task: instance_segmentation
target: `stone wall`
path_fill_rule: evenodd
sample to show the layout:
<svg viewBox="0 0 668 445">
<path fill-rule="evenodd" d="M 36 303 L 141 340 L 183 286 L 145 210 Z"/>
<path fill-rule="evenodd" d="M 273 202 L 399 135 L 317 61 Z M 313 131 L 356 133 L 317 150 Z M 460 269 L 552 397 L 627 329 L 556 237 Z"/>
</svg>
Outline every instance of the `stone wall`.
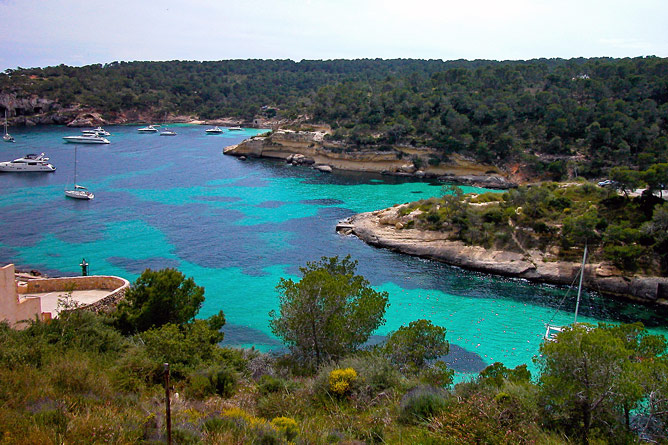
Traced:
<svg viewBox="0 0 668 445">
<path fill-rule="evenodd" d="M 94 303 L 78 308 L 95 312 L 109 312 L 115 308 L 119 301 L 125 297 L 125 292 L 129 286 L 129 282 L 123 278 L 112 276 L 81 276 L 79 277 L 71 277 L 40 279 L 32 280 L 28 281 L 19 287 L 19 292 L 29 294 L 36 293 L 77 291 L 98 289 L 111 291 L 108 295 Z"/>
<path fill-rule="evenodd" d="M 128 286 L 123 287 L 118 289 L 102 299 L 94 303 L 80 308 L 86 310 L 99 313 L 106 313 L 111 312 L 124 297 Z"/>
<path fill-rule="evenodd" d="M 123 278 L 112 276 L 82 276 L 78 277 L 69 277 L 29 280 L 25 286 L 21 286 L 20 293 L 25 293 L 30 294 L 35 293 L 58 292 L 67 292 L 77 290 L 83 290 L 100 289 L 104 290 L 115 291 L 129 286 L 129 282 Z"/>
</svg>

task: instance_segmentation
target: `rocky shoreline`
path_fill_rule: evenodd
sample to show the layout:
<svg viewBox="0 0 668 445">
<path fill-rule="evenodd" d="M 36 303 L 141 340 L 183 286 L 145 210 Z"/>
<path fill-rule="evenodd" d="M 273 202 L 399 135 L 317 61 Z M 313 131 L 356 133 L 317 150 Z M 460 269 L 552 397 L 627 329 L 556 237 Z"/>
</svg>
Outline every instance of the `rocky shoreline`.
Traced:
<svg viewBox="0 0 668 445">
<path fill-rule="evenodd" d="M 102 113 L 94 108 L 78 105 L 64 106 L 55 101 L 35 96 L 20 98 L 11 93 L 0 93 L 0 106 L 9 111 L 8 122 L 10 126 L 63 125 L 74 127 L 93 127 L 107 125 L 138 124 L 146 124 L 162 122 L 169 123 L 187 123 L 209 125 L 234 126 L 269 128 L 280 125 L 281 121 L 265 119 L 256 119 L 250 122 L 242 119 L 234 118 L 224 118 L 203 120 L 191 115 L 172 115 L 165 116 L 163 112 L 155 110 L 148 110 L 128 109 L 120 111 Z"/>
<path fill-rule="evenodd" d="M 269 135 L 250 138 L 237 145 L 224 148 L 224 154 L 246 158 L 250 157 L 279 159 L 295 165 L 307 165 L 322 171 L 329 172 L 337 169 L 342 170 L 406 176 L 418 178 L 437 178 L 441 181 L 488 188 L 505 189 L 516 187 L 516 183 L 507 178 L 498 168 L 490 165 L 482 165 L 458 155 L 451 155 L 450 159 L 436 164 L 428 160 L 437 158 L 438 152 L 426 147 L 393 146 L 391 150 L 367 149 L 350 150 L 342 143 L 327 139 L 327 129 L 317 129 L 313 131 L 295 131 L 282 129 L 273 131 Z"/>
<path fill-rule="evenodd" d="M 579 272 L 580 263 L 555 261 L 547 257 L 544 252 L 536 251 L 524 253 L 486 249 L 479 246 L 468 246 L 460 241 L 447 240 L 447 234 L 437 232 L 403 228 L 401 224 L 396 222 L 398 206 L 390 208 L 373 212 L 357 214 L 338 224 L 336 229 L 340 234 L 354 235 L 371 245 L 421 257 L 437 260 L 452 265 L 472 270 L 544 283 L 563 285 L 570 285 Z M 668 278 L 648 276 L 625 276 L 611 265 L 603 263 L 586 264 L 585 270 L 584 285 L 587 289 L 607 295 L 648 304 L 656 304 L 668 308 Z"/>
</svg>

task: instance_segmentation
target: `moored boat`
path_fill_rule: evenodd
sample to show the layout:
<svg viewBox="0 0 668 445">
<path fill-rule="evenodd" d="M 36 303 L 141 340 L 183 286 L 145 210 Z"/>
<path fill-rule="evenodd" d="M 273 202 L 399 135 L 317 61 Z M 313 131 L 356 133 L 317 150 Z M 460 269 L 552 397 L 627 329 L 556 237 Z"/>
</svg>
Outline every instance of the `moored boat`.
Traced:
<svg viewBox="0 0 668 445">
<path fill-rule="evenodd" d="M 136 131 L 143 133 L 154 133 L 158 132 L 158 130 L 155 126 L 151 125 L 148 125 L 150 126 L 140 128 Z"/>
<path fill-rule="evenodd" d="M 83 135 L 89 135 L 96 134 L 103 137 L 112 135 L 109 132 L 102 128 L 103 127 L 98 126 L 98 127 L 94 129 L 90 129 L 82 130 Z"/>
<path fill-rule="evenodd" d="M 234 127 L 230 127 L 229 126 L 228 131 L 243 131 L 243 130 L 240 126 L 236 126 Z"/>
<path fill-rule="evenodd" d="M 44 156 L 44 152 L 40 154 L 28 154 L 21 158 L 16 159 L 12 161 L 0 162 L 0 172 L 52 172 L 57 169 L 52 164 L 48 163 L 49 158 Z"/>
<path fill-rule="evenodd" d="M 74 155 L 74 175 L 73 188 L 64 191 L 66 197 L 83 200 L 91 200 L 94 198 L 94 194 L 85 187 L 77 184 L 77 150 L 75 146 Z"/>
<path fill-rule="evenodd" d="M 217 126 L 213 127 L 215 128 L 210 128 L 205 130 L 206 133 L 209 134 L 218 134 L 223 133 L 223 130 Z"/>
<path fill-rule="evenodd" d="M 66 142 L 75 143 L 100 144 L 109 144 L 110 142 L 109 140 L 97 134 L 83 134 L 85 135 L 71 136 L 62 137 Z"/>
<path fill-rule="evenodd" d="M 6 142 L 15 142 L 15 140 L 13 136 L 12 136 L 8 133 L 7 114 L 7 110 L 5 110 L 4 132 L 3 139 Z"/>
</svg>

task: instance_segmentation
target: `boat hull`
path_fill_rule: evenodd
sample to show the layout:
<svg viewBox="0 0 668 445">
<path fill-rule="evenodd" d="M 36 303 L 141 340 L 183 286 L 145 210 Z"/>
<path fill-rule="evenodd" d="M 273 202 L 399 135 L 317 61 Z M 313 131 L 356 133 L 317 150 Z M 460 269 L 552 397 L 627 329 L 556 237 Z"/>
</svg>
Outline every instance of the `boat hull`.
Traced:
<svg viewBox="0 0 668 445">
<path fill-rule="evenodd" d="M 91 200 L 94 198 L 94 194 L 90 192 L 83 190 L 65 190 L 65 195 L 70 198 L 84 200 Z"/>
<path fill-rule="evenodd" d="M 0 172 L 53 172 L 57 169 L 50 164 L 46 165 L 32 165 L 34 166 L 26 165 L 28 166 L 20 165 L 7 165 L 12 163 L 6 163 L 2 162 L 4 163 L 0 163 Z"/>
<path fill-rule="evenodd" d="M 95 144 L 108 144 L 111 142 L 105 138 L 87 138 L 83 136 L 68 136 L 62 138 L 69 143 Z"/>
</svg>

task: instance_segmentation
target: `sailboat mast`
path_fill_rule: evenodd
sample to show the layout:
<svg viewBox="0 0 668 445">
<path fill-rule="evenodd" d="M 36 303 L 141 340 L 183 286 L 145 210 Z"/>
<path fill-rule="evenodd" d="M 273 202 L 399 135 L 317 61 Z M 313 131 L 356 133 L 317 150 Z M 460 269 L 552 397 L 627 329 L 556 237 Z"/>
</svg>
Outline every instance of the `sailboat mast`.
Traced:
<svg viewBox="0 0 668 445">
<path fill-rule="evenodd" d="M 585 270 L 585 265 L 587 254 L 587 245 L 585 244 L 584 252 L 580 272 L 580 277 L 578 290 L 577 297 L 575 312 L 575 318 L 574 323 L 577 323 L 578 312 L 579 308 L 581 294 L 582 288 L 583 278 Z"/>
<path fill-rule="evenodd" d="M 77 180 L 77 148 L 75 145 L 74 156 L 74 186 L 76 190 Z"/>
</svg>

